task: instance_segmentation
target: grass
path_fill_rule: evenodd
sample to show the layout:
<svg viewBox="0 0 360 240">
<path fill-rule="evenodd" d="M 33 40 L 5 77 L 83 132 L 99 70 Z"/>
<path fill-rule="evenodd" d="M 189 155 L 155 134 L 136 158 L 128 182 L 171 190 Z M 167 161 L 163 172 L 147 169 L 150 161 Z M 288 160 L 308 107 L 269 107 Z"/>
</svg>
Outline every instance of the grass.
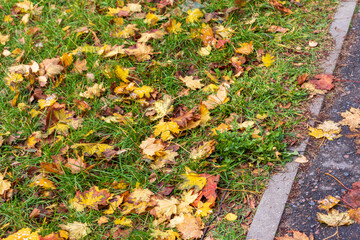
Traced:
<svg viewBox="0 0 360 240">
<path fill-rule="evenodd" d="M 95 185 L 102 189 L 108 189 L 114 195 L 120 195 L 127 191 L 132 192 L 139 185 L 157 194 L 161 184 L 175 188 L 171 196 L 179 197 L 184 192 L 178 188 L 183 181 L 181 177 L 187 167 L 198 173 L 220 175 L 217 192 L 218 196 L 212 214 L 201 219 L 206 225 L 219 210 L 220 197 L 226 192 L 222 215 L 212 223 L 213 229 L 209 232 L 215 239 L 244 239 L 257 203 L 274 167 L 282 165 L 291 159 L 292 154 L 287 149 L 289 141 L 295 138 L 295 128 L 300 122 L 305 121 L 303 106 L 307 99 L 308 93 L 296 85 L 297 78 L 304 73 L 312 75 L 318 71 L 319 56 L 329 45 L 327 30 L 337 1 L 331 0 L 320 2 L 303 0 L 300 8 L 288 1 L 284 1 L 285 6 L 291 8 L 293 14 L 285 15 L 265 1 L 249 1 L 244 8 L 226 14 L 225 9 L 236 6 L 234 1 L 209 1 L 201 3 L 203 13 L 214 13 L 214 19 L 206 23 L 213 27 L 220 25 L 235 30 L 224 48 L 213 48 L 209 56 L 202 56 L 197 52 L 204 46 L 199 37 L 193 37 L 192 33 L 202 28 L 203 17 L 198 22 L 186 23 L 187 13 L 180 9 L 186 5 L 182 0 L 160 10 L 154 2 L 141 1 L 142 11 L 136 16 L 123 17 L 123 25 L 117 25 L 115 17 L 107 14 L 109 7 L 115 8 L 121 5 L 121 1 L 31 1 L 34 5 L 43 7 L 41 13 L 31 12 L 29 22 L 25 24 L 20 21 L 27 12 L 16 7 L 17 0 L 4 1 L 0 10 L 0 19 L 11 16 L 13 21 L 0 23 L 0 34 L 10 36 L 10 40 L 0 46 L 0 52 L 19 50 L 24 54 L 16 61 L 21 53 L 0 58 L 1 69 L 0 78 L 5 79 L 9 67 L 59 57 L 83 46 L 123 45 L 127 47 L 134 45 L 142 33 L 155 29 L 162 29 L 161 25 L 172 18 L 181 23 L 182 32 L 165 34 L 162 38 L 149 40 L 146 44 L 152 46 L 154 51 L 149 60 L 139 61 L 134 56 L 120 56 L 106 58 L 96 53 L 82 52 L 73 55 L 74 61 L 86 59 L 87 70 L 80 73 L 72 71 L 74 63 L 59 74 L 49 78 L 45 87 L 40 87 L 37 80 L 33 83 L 27 78 L 17 86 L 19 94 L 16 104 L 10 105 L 16 94 L 4 80 L 0 80 L 0 135 L 3 141 L 0 145 L 0 171 L 12 185 L 1 198 L 0 211 L 0 237 L 5 237 L 25 227 L 44 235 L 59 231 L 59 225 L 76 221 L 86 223 L 93 232 L 83 239 L 103 239 L 117 229 L 131 229 L 128 239 L 151 239 L 154 217 L 147 211 L 143 214 L 132 213 L 125 216 L 133 221 L 132 227 L 115 225 L 114 220 L 124 217 L 122 205 L 109 217 L 109 222 L 100 226 L 96 221 L 104 215 L 102 210 L 88 209 L 82 212 L 70 208 L 69 200 L 75 197 L 77 191 L 83 192 Z M 183 130 L 167 143 L 178 148 L 174 164 L 168 164 L 160 169 L 151 169 L 152 160 L 144 155 L 139 147 L 142 142 L 154 134 L 154 126 L 160 122 L 150 120 L 147 108 L 167 94 L 173 97 L 174 112 L 186 111 L 196 107 L 211 94 L 200 89 L 190 90 L 188 94 L 180 95 L 187 88 L 178 78 L 178 74 L 198 76 L 204 85 L 228 83 L 228 101 L 211 110 L 211 118 L 206 124 L 190 130 Z M 56 131 L 50 135 L 44 126 L 49 107 L 40 110 L 34 89 L 41 89 L 45 95 L 56 94 L 59 103 L 83 119 L 81 126 L 76 129 L 70 128 L 67 136 Z M 71 148 L 74 144 L 100 142 L 127 151 L 109 160 L 93 156 L 85 156 L 86 163 L 93 168 L 74 173 L 64 166 L 68 158 L 76 158 L 82 153 Z M 113 93 L 113 86 L 118 86 L 122 81 L 114 75 L 114 69 L 117 65 L 130 69 L 130 78 L 138 87 L 150 85 L 154 90 L 153 96 L 143 99 L 148 106 L 144 106 L 130 97 Z M 42 162 L 52 163 L 59 158 L 64 174 L 47 174 L 46 178 L 54 183 L 56 190 L 29 186 L 40 172 Z M 230 57 L 239 56 L 234 49 L 253 40 L 254 51 L 246 57 L 244 74 L 235 77 L 235 70 L 230 63 Z M 193 147 L 212 139 L 217 142 L 215 151 L 197 162 L 188 158 Z M 125 124 L 104 122 L 101 118 L 111 113 L 132 114 L 132 120 Z M 95 83 L 103 83 L 105 91 L 101 96 L 89 99 L 78 96 Z M 138 34 L 127 38 L 113 37 L 116 32 L 129 24 L 137 24 Z M 235 112 L 237 119 L 228 124 L 233 129 L 213 134 L 212 130 Z M 153 7 L 152 13 L 166 17 L 151 26 L 145 23 L 143 18 Z M 267 53 L 275 57 L 275 62 L 269 67 L 264 67 L 260 56 Z M 42 133 L 34 147 L 27 146 L 27 139 L 36 131 Z M 272 24 L 289 29 L 286 33 L 272 33 L 267 30 Z M 111 182 L 125 180 L 127 186 L 124 190 L 111 188 Z M 82 100 L 88 103 L 92 110 L 84 111 L 80 110 L 75 100 Z M 230 223 L 223 218 L 229 212 L 234 213 L 239 217 L 236 221 Z M 246 121 L 252 121 L 254 125 L 244 129 L 238 125 Z M 308 46 L 309 40 L 318 42 L 319 46 L 313 49 Z M 34 208 L 41 209 L 38 216 L 29 218 Z M 219 80 L 215 83 L 206 74 L 207 70 Z M 33 108 L 41 113 L 33 118 L 29 113 Z M 75 30 L 87 26 L 87 31 L 80 32 Z M 167 114 L 165 121 L 169 120 L 175 114 Z M 168 229 L 163 224 L 158 229 Z M 95 78 L 86 77 L 90 72 Z M 37 33 L 29 33 L 37 27 Z"/>
</svg>

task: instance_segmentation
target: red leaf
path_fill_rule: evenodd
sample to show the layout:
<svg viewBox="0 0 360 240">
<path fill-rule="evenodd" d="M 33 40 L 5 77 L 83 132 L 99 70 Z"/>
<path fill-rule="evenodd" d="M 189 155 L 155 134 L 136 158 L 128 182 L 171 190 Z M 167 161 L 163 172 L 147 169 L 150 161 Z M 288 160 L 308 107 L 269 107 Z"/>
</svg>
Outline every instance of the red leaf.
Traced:
<svg viewBox="0 0 360 240">
<path fill-rule="evenodd" d="M 200 174 L 201 177 L 205 177 L 207 178 L 207 182 L 205 186 L 200 193 L 198 197 L 192 204 L 193 206 L 198 207 L 198 205 L 202 197 L 204 197 L 208 200 L 207 201 L 213 203 L 209 206 L 211 207 L 215 205 L 215 203 L 217 196 L 216 192 L 217 184 L 219 181 L 220 177 L 219 175 L 213 176 L 209 174 Z"/>
<path fill-rule="evenodd" d="M 332 83 L 334 79 L 335 78 L 331 75 L 321 74 L 314 76 L 319 80 L 313 80 L 309 82 L 313 84 L 314 84 L 317 89 L 326 90 L 330 90 L 335 87 L 334 86 Z"/>
</svg>

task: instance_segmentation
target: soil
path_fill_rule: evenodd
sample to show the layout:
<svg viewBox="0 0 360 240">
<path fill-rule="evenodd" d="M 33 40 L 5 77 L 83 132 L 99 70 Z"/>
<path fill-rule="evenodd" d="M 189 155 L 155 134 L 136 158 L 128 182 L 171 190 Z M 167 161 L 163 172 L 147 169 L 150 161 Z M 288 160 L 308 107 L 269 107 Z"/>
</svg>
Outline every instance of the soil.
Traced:
<svg viewBox="0 0 360 240">
<path fill-rule="evenodd" d="M 278 236 L 282 236 L 292 230 L 300 231 L 308 235 L 313 234 L 315 239 L 332 239 L 360 239 L 360 224 L 353 224 L 348 226 L 330 227 L 317 221 L 316 212 L 326 213 L 325 211 L 319 210 L 317 201 L 322 199 L 329 195 L 340 198 L 346 190 L 336 181 L 324 173 L 329 173 L 340 180 L 346 187 L 351 188 L 352 183 L 360 181 L 360 155 L 356 153 L 356 146 L 353 139 L 344 137 L 345 135 L 351 133 L 347 127 L 342 127 L 341 138 L 330 141 L 325 141 L 311 138 L 305 155 L 309 158 L 309 163 L 302 165 L 299 169 L 298 174 L 288 201 L 280 224 Z M 348 80 L 346 81 L 336 81 L 336 90 L 326 96 L 324 106 L 320 115 L 316 122 L 318 123 L 328 119 L 338 123 L 342 118 L 339 114 L 346 111 L 352 107 L 356 108 L 360 108 L 360 15 L 358 11 L 354 16 L 351 28 L 344 45 L 340 59 L 338 62 L 335 77 L 341 80 Z M 335 208 L 342 211 L 348 210 L 342 201 L 340 205 Z"/>
</svg>

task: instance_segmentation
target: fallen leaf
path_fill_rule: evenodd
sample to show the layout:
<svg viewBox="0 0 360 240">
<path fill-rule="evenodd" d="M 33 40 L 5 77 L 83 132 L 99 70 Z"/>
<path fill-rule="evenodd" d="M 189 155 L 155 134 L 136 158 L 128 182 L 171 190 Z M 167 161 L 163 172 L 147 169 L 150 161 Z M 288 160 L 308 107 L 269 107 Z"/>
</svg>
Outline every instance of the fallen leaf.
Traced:
<svg viewBox="0 0 360 240">
<path fill-rule="evenodd" d="M 114 222 L 115 225 L 120 225 L 125 226 L 132 227 L 132 220 L 125 217 L 120 218 L 122 219 L 115 219 Z"/>
<path fill-rule="evenodd" d="M 98 210 L 99 205 L 108 205 L 107 201 L 110 197 L 111 195 L 109 191 L 110 190 L 105 189 L 99 190 L 98 186 L 93 186 L 93 187 L 86 191 L 82 192 L 77 191 L 75 196 L 71 203 L 75 203 L 85 206 L 83 207 L 88 207 L 92 209 Z"/>
<path fill-rule="evenodd" d="M 200 56 L 206 56 L 210 55 L 212 49 L 211 45 L 208 45 L 208 46 L 200 48 L 200 50 L 198 52 Z"/>
<path fill-rule="evenodd" d="M 170 220 L 173 214 L 174 216 L 177 212 L 177 205 L 179 204 L 179 200 L 178 200 L 174 197 L 169 198 L 171 199 L 155 199 L 156 205 L 150 212 L 150 214 L 151 214 L 157 218 L 165 218 L 169 220 Z"/>
<path fill-rule="evenodd" d="M 150 45 L 146 45 L 145 43 L 136 43 L 136 45 L 129 48 L 125 49 L 125 53 L 130 56 L 135 56 L 137 60 L 141 62 L 144 61 L 149 60 L 154 52 L 153 53 L 153 49 Z"/>
<path fill-rule="evenodd" d="M 37 232 L 31 232 L 31 229 L 29 228 L 23 228 L 18 231 L 17 232 L 10 235 L 6 238 L 2 239 L 5 240 L 18 240 L 22 239 L 35 240 L 39 240 L 39 236 Z"/>
<path fill-rule="evenodd" d="M 335 206 L 340 202 L 340 199 L 334 197 L 330 195 L 329 195 L 323 199 L 318 201 L 319 205 L 318 207 L 320 210 L 324 210 L 328 211 Z"/>
<path fill-rule="evenodd" d="M 298 85 L 302 85 L 306 80 L 308 76 L 308 74 L 306 73 L 298 77 L 297 82 Z"/>
<path fill-rule="evenodd" d="M 334 209 L 330 210 L 327 215 L 319 212 L 317 214 L 317 219 L 319 222 L 327 224 L 329 226 L 335 227 L 340 226 L 353 224 L 354 222 L 350 217 L 348 212 L 339 212 L 338 210 Z"/>
<path fill-rule="evenodd" d="M 186 240 L 188 239 L 201 238 L 203 234 L 202 227 L 203 229 L 203 224 L 200 218 L 199 217 L 195 217 L 191 215 L 187 214 L 183 215 L 185 216 L 175 217 L 170 224 L 175 224 L 176 228 L 180 233 L 181 237 Z M 176 222 L 177 218 L 179 218 L 178 222 Z"/>
<path fill-rule="evenodd" d="M 318 42 L 314 41 L 309 41 L 309 46 L 312 47 L 316 47 L 318 44 Z"/>
<path fill-rule="evenodd" d="M 206 100 L 203 104 L 210 110 L 215 108 L 219 105 L 223 104 L 229 101 L 229 99 L 227 96 L 227 91 L 225 86 L 221 85 L 219 88 L 219 89 L 216 94 L 213 94 L 208 97 L 207 102 Z"/>
<path fill-rule="evenodd" d="M 84 161 L 84 157 L 82 156 L 81 158 L 79 155 L 77 159 L 72 158 L 68 158 L 67 161 L 68 162 L 64 165 L 67 167 L 71 170 L 72 173 L 78 173 L 85 169 L 86 169 L 87 165 Z"/>
<path fill-rule="evenodd" d="M 69 239 L 72 240 L 79 240 L 92 232 L 88 226 L 87 223 L 83 223 L 75 221 L 75 222 L 72 223 L 62 224 L 59 225 L 60 228 L 69 232 Z"/>
<path fill-rule="evenodd" d="M 225 217 L 226 220 L 231 221 L 235 221 L 237 219 L 237 215 L 236 215 L 232 213 L 228 213 Z"/>
<path fill-rule="evenodd" d="M 141 37 L 140 38 L 137 42 L 141 43 L 145 43 L 149 41 L 151 39 L 160 39 L 164 37 L 164 32 L 162 30 L 154 29 L 149 32 L 141 33 Z"/>
<path fill-rule="evenodd" d="M 358 131 L 357 128 L 360 128 L 360 109 L 358 109 L 351 107 L 349 111 L 344 112 L 340 114 L 343 118 L 344 119 L 339 122 L 341 125 L 345 125 L 349 126 L 351 132 L 352 131 Z"/>
<path fill-rule="evenodd" d="M 115 67 L 115 75 L 123 81 L 125 82 L 129 82 L 130 81 L 126 78 L 129 76 L 129 69 L 123 68 L 118 65 L 116 66 Z"/>
<path fill-rule="evenodd" d="M 209 204 L 209 207 L 213 207 L 215 204 L 215 203 L 217 196 L 216 192 L 218 181 L 219 183 L 220 177 L 219 175 L 214 176 L 209 174 L 204 173 L 206 174 L 200 174 L 201 177 L 206 177 L 206 184 L 204 188 L 199 192 L 199 196 L 198 197 L 192 204 L 193 206 L 198 207 L 201 200 L 202 200 L 204 196 Z"/>
<path fill-rule="evenodd" d="M 273 25 L 267 30 L 272 33 L 278 32 L 282 33 L 286 33 L 289 29 L 274 25 Z"/>
<path fill-rule="evenodd" d="M 352 189 L 349 190 L 345 192 L 342 198 L 344 200 L 345 204 L 354 209 L 356 208 L 360 208 L 360 181 L 359 181 L 352 184 Z"/>
<path fill-rule="evenodd" d="M 201 217 L 205 217 L 212 213 L 213 213 L 213 212 L 211 208 L 212 202 L 208 202 L 202 203 L 204 202 L 199 202 L 198 204 L 198 208 L 195 213 L 197 216 Z"/>
<path fill-rule="evenodd" d="M 100 227 L 101 225 L 108 222 L 110 220 L 105 216 L 101 216 L 98 220 L 97 222 Z"/>
<path fill-rule="evenodd" d="M 262 61 L 265 67 L 269 67 L 273 64 L 274 60 L 275 57 L 271 55 L 268 53 L 266 55 L 262 57 Z"/>
<path fill-rule="evenodd" d="M 359 224 L 360 222 L 360 208 L 355 208 L 357 209 L 352 209 L 348 210 L 349 215 L 351 219 L 355 221 L 355 222 Z"/>
<path fill-rule="evenodd" d="M 157 152 L 163 150 L 165 147 L 165 145 L 160 141 L 154 138 L 147 138 L 146 140 L 142 141 L 141 145 L 139 147 L 143 150 L 143 154 L 145 154 L 151 156 L 155 155 L 156 153 Z"/>
<path fill-rule="evenodd" d="M 252 53 L 253 49 L 253 41 L 248 42 L 250 43 L 241 43 L 240 48 L 238 48 L 234 51 L 237 53 L 248 55 Z"/>
<path fill-rule="evenodd" d="M 195 8 L 194 10 L 190 9 L 187 11 L 188 15 L 186 19 L 186 22 L 189 23 L 193 23 L 199 21 L 199 18 L 202 17 L 203 17 L 203 13 L 201 12 L 199 8 Z"/>
<path fill-rule="evenodd" d="M 318 126 L 317 128 L 309 127 L 310 132 L 309 135 L 314 137 L 316 138 L 320 138 L 325 137 L 330 140 L 332 140 L 335 138 L 339 138 L 343 135 L 338 134 L 340 133 L 342 129 L 339 127 L 339 123 L 336 123 L 330 120 L 328 121 L 326 121 Z"/>
<path fill-rule="evenodd" d="M 309 162 L 307 158 L 305 157 L 307 156 L 301 156 L 297 158 L 293 161 L 295 162 L 300 163 L 305 163 Z"/>
<path fill-rule="evenodd" d="M 169 95 L 164 95 L 163 100 L 159 100 L 154 103 L 154 107 L 151 109 L 154 109 L 156 113 L 156 115 L 149 118 L 153 121 L 155 121 L 162 118 L 173 111 L 173 100 L 171 96 Z M 150 108 L 149 110 L 151 110 Z"/>
<path fill-rule="evenodd" d="M 308 81 L 313 84 L 314 84 L 317 89 L 324 90 L 330 90 L 335 87 L 334 86 L 332 83 L 334 79 L 335 78 L 331 75 L 322 74 L 316 75 L 315 78 L 319 80 L 314 80 Z"/>
<path fill-rule="evenodd" d="M 31 187 L 37 186 L 47 189 L 56 189 L 56 188 L 52 181 L 51 181 L 47 179 L 41 174 L 37 176 L 36 176 L 31 184 L 28 185 Z"/>
<path fill-rule="evenodd" d="M 196 173 L 191 171 L 188 167 L 185 167 L 185 174 L 181 174 L 181 176 L 179 177 L 183 178 L 184 182 L 183 183 L 179 185 L 179 189 L 184 190 L 186 189 L 187 190 L 194 188 L 196 192 L 197 192 L 203 189 L 206 184 L 207 180 L 206 177 L 203 177 Z"/>
<path fill-rule="evenodd" d="M 292 231 L 293 235 L 292 237 L 288 235 L 286 235 L 282 237 L 276 237 L 275 240 L 314 240 L 313 234 L 310 234 L 309 238 L 305 233 L 302 233 L 298 231 Z"/>
<path fill-rule="evenodd" d="M 86 63 L 87 63 L 86 59 L 80 60 L 81 59 L 77 59 L 74 63 L 74 67 L 73 71 L 76 73 L 82 74 L 81 73 L 87 70 Z"/>
<path fill-rule="evenodd" d="M 215 140 L 209 140 L 211 141 L 203 142 L 201 143 L 199 147 L 195 147 L 191 150 L 189 158 L 198 161 L 205 158 L 209 157 L 214 151 L 215 150 L 216 142 Z"/>
<path fill-rule="evenodd" d="M 8 181 L 3 179 L 5 178 L 4 177 L 0 172 L 0 195 L 3 195 L 5 192 L 6 191 L 10 189 L 11 185 L 12 184 Z"/>
<path fill-rule="evenodd" d="M 280 3 L 276 0 L 268 0 L 268 2 L 278 10 L 287 14 L 292 14 L 293 12 L 289 9 L 285 7 Z"/>
<path fill-rule="evenodd" d="M 194 79 L 194 77 L 193 76 L 189 76 L 181 77 L 180 75 L 179 79 L 183 82 L 184 82 L 186 86 L 192 90 L 194 90 L 202 88 L 204 85 L 201 83 L 202 79 Z"/>
<path fill-rule="evenodd" d="M 10 40 L 10 35 L 2 35 L 0 32 L 0 42 L 3 46 L 4 45 Z"/>
<path fill-rule="evenodd" d="M 103 92 L 105 92 L 106 88 L 103 87 L 103 83 L 97 84 L 99 83 L 95 83 L 92 87 L 87 87 L 87 91 L 84 92 L 79 94 L 82 97 L 93 99 L 95 97 L 100 97 Z"/>
</svg>

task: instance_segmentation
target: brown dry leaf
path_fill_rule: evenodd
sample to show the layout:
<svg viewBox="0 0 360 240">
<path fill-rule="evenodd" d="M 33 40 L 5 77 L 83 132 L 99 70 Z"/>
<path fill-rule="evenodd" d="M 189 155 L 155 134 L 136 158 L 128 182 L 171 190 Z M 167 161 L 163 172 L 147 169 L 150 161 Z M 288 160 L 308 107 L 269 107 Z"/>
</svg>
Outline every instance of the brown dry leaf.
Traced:
<svg viewBox="0 0 360 240">
<path fill-rule="evenodd" d="M 317 215 L 317 219 L 319 222 L 327 224 L 329 226 L 335 227 L 340 226 L 353 224 L 354 222 L 350 217 L 348 212 L 339 212 L 339 211 L 335 209 L 331 209 L 328 213 L 329 214 L 325 214 L 318 212 Z"/>
<path fill-rule="evenodd" d="M 342 198 L 344 199 L 345 204 L 352 208 L 360 208 L 360 181 L 359 181 L 352 184 L 352 189 L 348 191 L 346 191 Z"/>
<path fill-rule="evenodd" d="M 357 109 L 352 107 L 351 106 L 350 111 L 348 111 L 341 113 L 341 115 L 344 119 L 339 122 L 341 125 L 345 125 L 349 126 L 351 132 L 352 131 L 358 131 L 357 128 L 360 128 L 360 109 Z"/>
<path fill-rule="evenodd" d="M 292 237 L 288 235 L 282 236 L 284 237 L 276 237 L 275 240 L 314 240 L 313 234 L 310 234 L 309 238 L 305 233 L 302 233 L 298 231 L 292 231 L 293 235 Z"/>
<path fill-rule="evenodd" d="M 69 158 L 67 159 L 67 163 L 64 165 L 67 167 L 71 170 L 72 173 L 78 173 L 85 169 L 86 169 L 87 165 L 84 161 L 84 157 L 79 155 L 77 159 Z"/>
<path fill-rule="evenodd" d="M 108 204 L 107 200 L 111 197 L 109 190 L 105 189 L 99 190 L 98 186 L 94 186 L 88 190 L 83 192 L 84 193 L 77 191 L 75 197 L 70 201 L 73 207 L 77 204 L 83 205 L 84 207 L 88 207 L 92 209 L 98 210 L 99 205 L 106 205 Z"/>
<path fill-rule="evenodd" d="M 211 141 L 203 142 L 199 147 L 195 147 L 191 150 L 189 158 L 198 161 L 205 158 L 209 157 L 214 151 L 217 143 L 215 140 L 209 140 Z"/>
<path fill-rule="evenodd" d="M 204 177 L 196 173 L 191 171 L 192 170 L 187 167 L 185 167 L 185 174 L 181 174 L 181 178 L 185 179 L 183 183 L 179 185 L 179 189 L 184 190 L 189 190 L 195 188 L 193 189 L 197 192 L 202 190 L 206 184 L 207 180 L 206 177 Z"/>
<path fill-rule="evenodd" d="M 308 74 L 306 73 L 298 77 L 297 82 L 298 85 L 302 85 L 306 80 L 308 76 Z"/>
<path fill-rule="evenodd" d="M 10 35 L 2 35 L 0 32 L 0 43 L 3 45 L 7 44 L 5 43 L 9 41 L 10 37 Z"/>
<path fill-rule="evenodd" d="M 310 94 L 310 98 L 314 96 L 315 95 L 319 94 L 323 94 L 327 93 L 327 90 L 323 90 L 317 89 L 315 85 L 309 82 L 306 82 L 301 85 L 301 88 L 309 90 Z"/>
<path fill-rule="evenodd" d="M 183 129 L 189 129 L 188 126 L 191 121 L 198 121 L 199 119 L 199 115 L 195 113 L 196 108 L 191 109 L 191 110 L 186 112 L 180 111 L 180 114 L 176 117 L 171 118 L 171 121 L 176 122 L 182 130 Z"/>
<path fill-rule="evenodd" d="M 210 110 L 216 108 L 218 105 L 223 104 L 229 101 L 229 99 L 227 96 L 227 91 L 225 86 L 223 85 L 222 84 L 219 88 L 219 89 L 216 94 L 217 95 L 213 94 L 209 96 L 207 101 L 204 102 L 204 105 Z"/>
<path fill-rule="evenodd" d="M 318 201 L 319 205 L 318 207 L 320 210 L 324 210 L 328 211 L 335 206 L 340 202 L 340 199 L 338 199 L 330 195 L 329 195 L 323 199 Z"/>
<path fill-rule="evenodd" d="M 289 9 L 285 7 L 280 3 L 276 0 L 268 0 L 271 5 L 273 6 L 278 10 L 287 14 L 292 14 L 293 12 Z"/>
<path fill-rule="evenodd" d="M 61 73 L 64 69 L 63 65 L 62 67 L 61 64 L 61 59 L 59 58 L 53 58 L 51 59 L 46 59 L 40 64 L 40 68 L 45 70 L 47 75 L 52 76 L 54 76 Z"/>
<path fill-rule="evenodd" d="M 102 93 L 104 93 L 106 89 L 107 88 L 103 87 L 103 83 L 97 84 L 99 83 L 95 83 L 92 87 L 87 87 L 87 91 L 84 92 L 79 94 L 82 97 L 93 99 L 95 97 L 100 97 Z"/>
<path fill-rule="evenodd" d="M 199 217 L 195 217 L 189 214 L 185 214 L 185 215 L 178 216 L 172 219 L 170 223 L 170 226 L 176 226 L 176 228 L 180 233 L 181 237 L 186 240 L 189 239 L 201 238 L 203 234 L 203 224 L 200 218 Z"/>
<path fill-rule="evenodd" d="M 242 43 L 240 46 L 240 48 L 235 49 L 236 53 L 245 54 L 243 55 L 248 55 L 252 53 L 253 49 L 253 41 L 248 42 L 250 43 Z"/>
<path fill-rule="evenodd" d="M 177 213 L 177 205 L 180 203 L 179 200 L 174 197 L 169 198 L 171 199 L 155 199 L 156 205 L 150 212 L 150 214 L 151 214 L 157 218 L 164 218 L 170 220 L 172 216 L 173 215 Z"/>
<path fill-rule="evenodd" d="M 332 75 L 321 74 L 314 76 L 319 80 L 314 80 L 308 81 L 312 84 L 314 84 L 317 89 L 324 90 L 330 90 L 335 87 L 334 86 L 332 83 L 334 79 L 334 76 Z"/>
<path fill-rule="evenodd" d="M 154 138 L 147 138 L 146 140 L 142 141 L 141 145 L 139 147 L 143 150 L 143 154 L 150 155 L 148 156 L 153 156 L 158 152 L 164 149 L 165 147 L 166 146 L 162 143 L 163 142 Z"/>
<path fill-rule="evenodd" d="M 305 163 L 309 162 L 307 158 L 305 157 L 307 156 L 301 156 L 297 158 L 293 161 L 295 162 L 300 163 Z"/>
<path fill-rule="evenodd" d="M 201 83 L 202 79 L 194 79 L 194 77 L 193 76 L 189 76 L 181 77 L 180 75 L 179 79 L 184 83 L 185 83 L 186 86 L 192 90 L 194 90 L 202 88 L 205 85 Z"/>
<path fill-rule="evenodd" d="M 153 206 L 153 202 L 150 201 L 151 197 L 155 194 L 148 189 L 136 188 L 129 196 L 126 202 L 122 205 L 123 209 L 122 213 L 125 215 L 130 214 L 128 213 L 134 212 L 138 214 L 140 214 L 146 211 L 148 207 L 149 207 Z"/>
<path fill-rule="evenodd" d="M 60 228 L 69 232 L 69 239 L 72 240 L 79 240 L 91 233 L 91 231 L 88 227 L 87 223 L 76 222 L 76 221 L 72 223 L 62 224 L 59 225 Z"/>
<path fill-rule="evenodd" d="M 278 32 L 281 33 L 286 33 L 289 29 L 274 25 L 273 25 L 267 30 L 272 33 Z"/>
<path fill-rule="evenodd" d="M 140 39 L 136 42 L 141 43 L 145 43 L 151 39 L 160 39 L 164 37 L 164 32 L 162 30 L 154 29 L 149 32 L 143 33 L 141 33 L 141 35 Z"/>
<path fill-rule="evenodd" d="M 0 195 L 3 195 L 5 192 L 6 191 L 10 189 L 11 185 L 11 183 L 9 181 L 5 180 L 4 179 L 4 175 L 3 177 L 2 173 L 0 173 Z"/>
<path fill-rule="evenodd" d="M 110 220 L 105 216 L 101 216 L 98 220 L 97 222 L 100 227 L 101 225 L 108 222 Z"/>
<path fill-rule="evenodd" d="M 40 164 L 43 171 L 51 173 L 59 174 L 60 175 L 64 174 L 63 169 L 62 171 L 60 163 L 55 163 L 41 162 Z"/>
<path fill-rule="evenodd" d="M 74 63 L 74 67 L 73 72 L 81 74 L 83 72 L 87 70 L 86 63 L 87 63 L 86 59 L 80 60 L 81 59 L 77 59 Z"/>
<path fill-rule="evenodd" d="M 125 53 L 130 56 L 135 56 L 138 61 L 145 61 L 150 59 L 152 54 L 154 54 L 153 49 L 150 45 L 146 45 L 145 43 L 136 43 L 136 45 L 129 48 L 125 49 Z"/>
</svg>

